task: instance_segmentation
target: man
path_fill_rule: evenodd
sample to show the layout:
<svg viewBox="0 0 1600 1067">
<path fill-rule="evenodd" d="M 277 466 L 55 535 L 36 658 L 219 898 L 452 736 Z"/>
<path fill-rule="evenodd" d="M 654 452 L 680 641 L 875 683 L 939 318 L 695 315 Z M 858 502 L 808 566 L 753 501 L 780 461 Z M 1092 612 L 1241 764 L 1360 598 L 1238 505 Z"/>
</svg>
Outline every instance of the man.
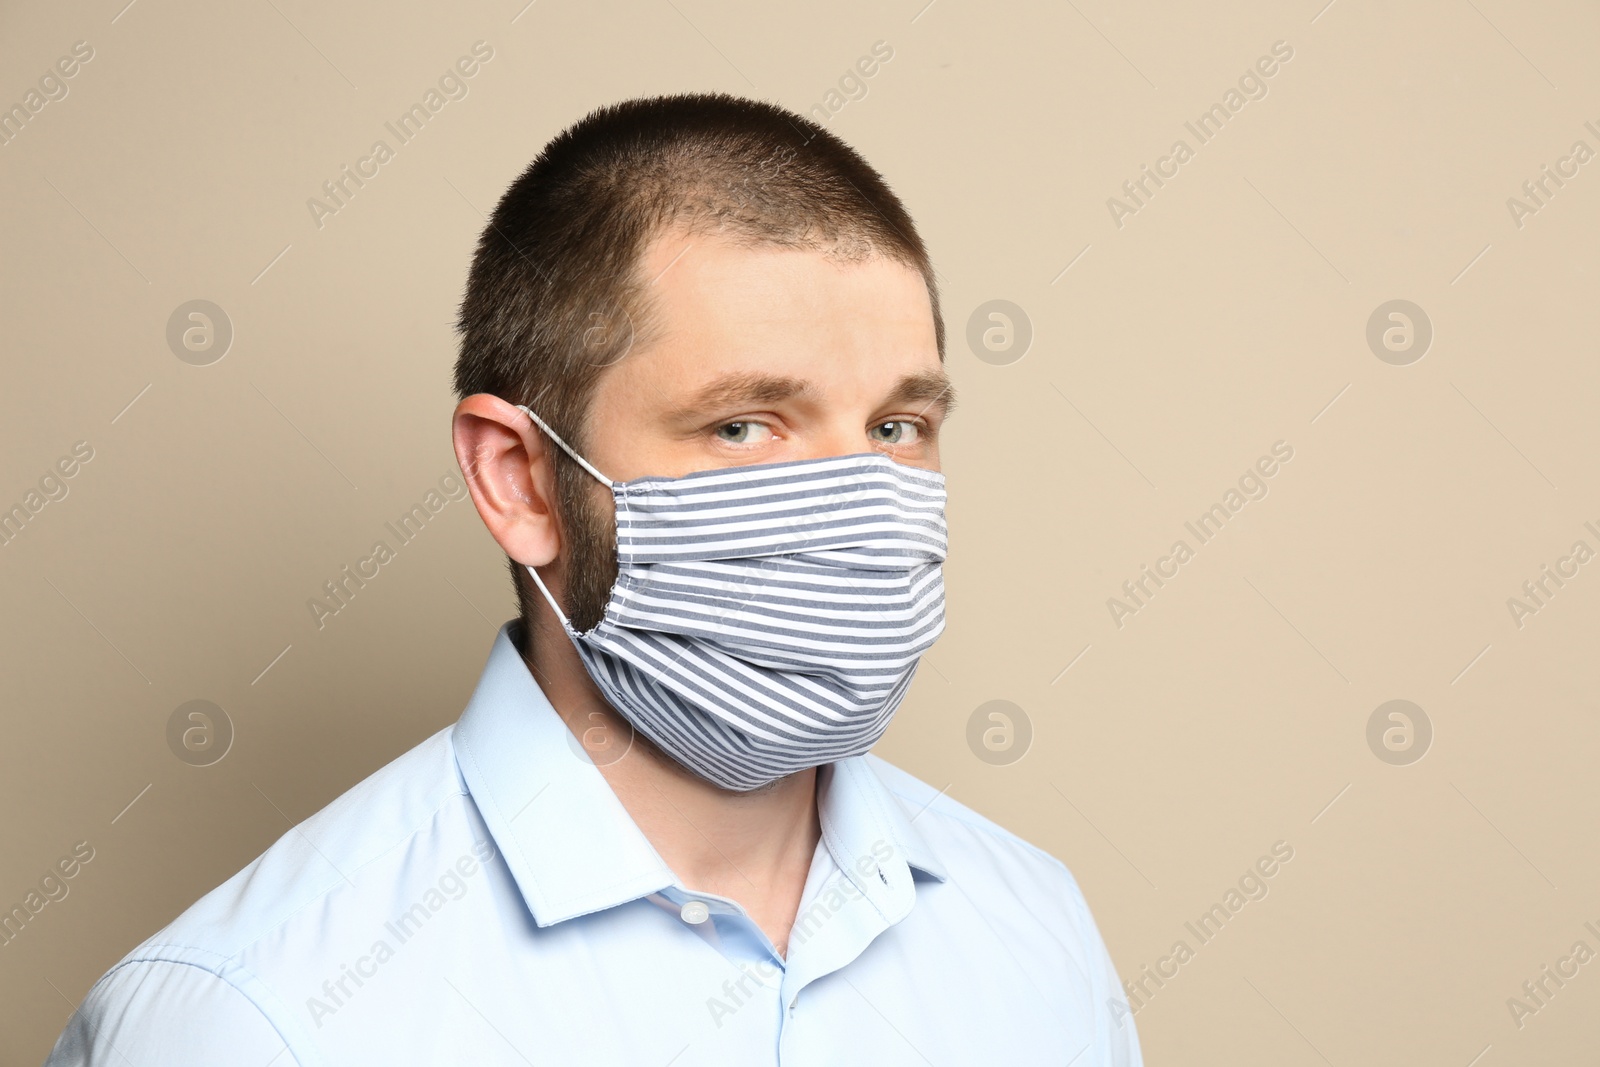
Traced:
<svg viewBox="0 0 1600 1067">
<path fill-rule="evenodd" d="M 478 511 L 511 563 L 522 612 L 501 630 L 462 719 L 355 787 L 127 957 L 93 988 L 50 1062 L 157 1064 L 785 1064 L 1139 1064 L 1139 1045 L 1108 956 L 1077 885 L 1060 862 L 870 754 L 908 688 L 919 656 L 943 630 L 944 479 L 939 473 L 939 431 L 953 404 L 932 267 L 911 220 L 877 173 L 830 132 L 775 106 L 717 94 L 638 100 L 599 110 L 556 138 L 505 195 L 481 238 L 462 309 L 454 443 Z"/>
</svg>

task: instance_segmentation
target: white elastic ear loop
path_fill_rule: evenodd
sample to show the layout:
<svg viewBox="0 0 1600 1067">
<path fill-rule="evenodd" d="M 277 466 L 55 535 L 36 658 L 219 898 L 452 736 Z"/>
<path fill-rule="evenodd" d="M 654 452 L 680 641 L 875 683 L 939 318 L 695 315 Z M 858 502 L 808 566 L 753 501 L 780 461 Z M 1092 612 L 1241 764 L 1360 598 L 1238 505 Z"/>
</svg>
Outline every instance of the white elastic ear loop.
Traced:
<svg viewBox="0 0 1600 1067">
<path fill-rule="evenodd" d="M 525 405 L 517 405 L 518 410 L 523 411 L 534 422 L 574 460 L 593 476 L 608 487 L 613 487 L 613 481 L 601 473 L 575 451 L 541 419 Z"/>
<path fill-rule="evenodd" d="M 575 632 L 572 627 L 570 621 L 547 588 L 533 566 L 524 564 L 525 568 L 532 577 L 540 591 L 556 616 L 561 622 L 564 630 L 568 633 L 569 637 L 574 636 Z"/>
<path fill-rule="evenodd" d="M 605 476 L 578 454 L 538 416 L 525 405 L 517 405 L 518 410 L 523 411 L 534 422 L 574 460 L 593 476 L 609 488 L 613 486 L 612 480 Z M 569 620 L 548 589 L 533 566 L 524 564 L 525 566 L 566 632 L 575 639 L 575 633 Z"/>
</svg>

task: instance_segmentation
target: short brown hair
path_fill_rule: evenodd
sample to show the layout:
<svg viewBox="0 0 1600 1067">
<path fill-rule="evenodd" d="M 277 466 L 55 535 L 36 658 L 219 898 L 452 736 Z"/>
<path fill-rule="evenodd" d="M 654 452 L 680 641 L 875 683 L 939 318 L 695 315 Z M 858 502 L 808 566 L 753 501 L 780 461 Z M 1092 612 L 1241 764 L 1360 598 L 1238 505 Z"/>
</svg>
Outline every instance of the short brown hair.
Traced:
<svg viewBox="0 0 1600 1067">
<path fill-rule="evenodd" d="M 502 197 L 478 242 L 456 327 L 462 339 L 453 382 L 459 398 L 484 392 L 533 409 L 581 454 L 586 451 L 588 410 L 601 373 L 633 347 L 649 343 L 652 322 L 638 265 L 650 242 L 668 229 L 710 233 L 755 245 L 815 249 L 848 261 L 881 255 L 921 273 L 930 297 L 939 357 L 944 360 L 945 341 L 934 269 L 910 216 L 876 170 L 834 133 L 778 105 L 720 93 L 693 93 L 634 99 L 598 108 L 551 140 Z M 572 515 L 589 476 L 559 449 L 555 465 L 559 515 Z M 510 560 L 522 621 L 530 624 L 538 595 L 520 563 Z"/>
</svg>

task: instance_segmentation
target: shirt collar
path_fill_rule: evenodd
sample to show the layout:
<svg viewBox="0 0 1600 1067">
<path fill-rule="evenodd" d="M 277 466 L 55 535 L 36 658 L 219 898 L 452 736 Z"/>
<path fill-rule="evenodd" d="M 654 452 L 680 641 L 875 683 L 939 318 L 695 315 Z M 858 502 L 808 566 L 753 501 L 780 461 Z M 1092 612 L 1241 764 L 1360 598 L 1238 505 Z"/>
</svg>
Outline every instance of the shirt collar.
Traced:
<svg viewBox="0 0 1600 1067">
<path fill-rule="evenodd" d="M 625 903 L 679 884 L 676 877 L 637 826 L 597 768 L 576 745 L 569 730 L 530 673 L 511 638 L 514 619 L 500 628 L 479 683 L 453 733 L 458 767 L 537 924 L 542 927 Z M 948 874 L 864 756 L 827 765 L 819 775 L 818 806 L 823 842 L 838 866 L 870 896 L 877 897 L 885 881 L 862 857 L 907 876 L 886 881 L 910 889 L 909 866 L 942 881 Z"/>
</svg>

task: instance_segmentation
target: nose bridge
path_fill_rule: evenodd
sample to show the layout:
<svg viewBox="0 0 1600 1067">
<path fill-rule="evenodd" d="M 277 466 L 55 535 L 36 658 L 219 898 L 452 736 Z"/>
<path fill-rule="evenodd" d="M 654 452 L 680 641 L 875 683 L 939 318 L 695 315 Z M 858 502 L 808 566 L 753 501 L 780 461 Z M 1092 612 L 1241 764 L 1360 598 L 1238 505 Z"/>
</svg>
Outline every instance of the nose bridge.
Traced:
<svg viewBox="0 0 1600 1067">
<path fill-rule="evenodd" d="M 836 457 L 870 450 L 865 438 L 860 416 L 847 405 L 836 402 L 824 402 L 816 405 L 814 410 L 805 413 L 801 437 L 802 447 L 791 456 L 795 459 L 815 459 Z"/>
<path fill-rule="evenodd" d="M 851 434 L 839 432 L 829 432 L 808 441 L 803 453 L 799 458 L 808 459 L 837 457 L 875 451 L 859 433 Z"/>
</svg>

